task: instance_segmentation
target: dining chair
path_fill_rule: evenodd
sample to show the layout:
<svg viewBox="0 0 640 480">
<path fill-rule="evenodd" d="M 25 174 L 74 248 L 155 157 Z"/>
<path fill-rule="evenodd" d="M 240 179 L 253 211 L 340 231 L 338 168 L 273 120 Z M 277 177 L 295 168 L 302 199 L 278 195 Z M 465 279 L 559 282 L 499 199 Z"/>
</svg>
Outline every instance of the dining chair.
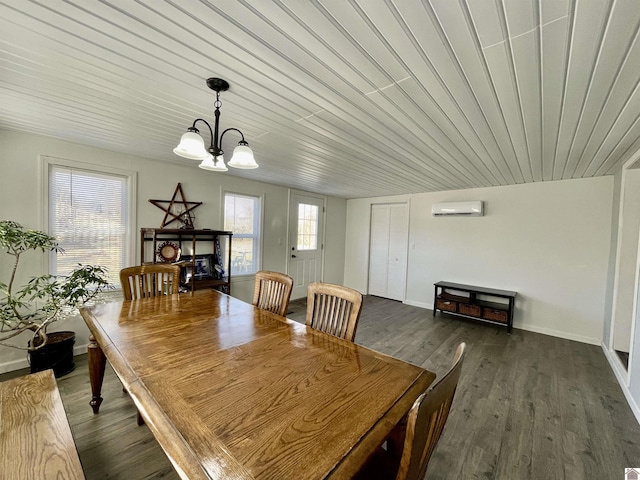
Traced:
<svg viewBox="0 0 640 480">
<path fill-rule="evenodd" d="M 126 300 L 178 293 L 179 289 L 180 275 L 180 266 L 173 264 L 145 264 L 147 265 L 134 266 L 125 268 L 120 271 L 120 280 L 124 299 Z"/>
<path fill-rule="evenodd" d="M 384 479 L 407 480 L 424 480 L 429 461 L 444 429 L 456 391 L 461 372 L 466 346 L 464 342 L 457 347 L 451 366 L 445 375 L 416 399 L 405 421 L 398 425 L 387 440 L 387 449 L 379 447 L 360 472 L 355 476 L 355 480 L 379 480 Z"/>
<path fill-rule="evenodd" d="M 119 275 L 124 299 L 127 300 L 179 293 L 180 273 L 180 266 L 173 264 L 148 264 L 144 265 L 128 267 L 121 270 Z M 137 421 L 138 425 L 144 425 L 144 420 L 138 410 Z M 124 386 L 122 391 L 126 392 Z"/>
<path fill-rule="evenodd" d="M 361 293 L 353 289 L 338 285 L 317 282 L 308 285 L 306 324 L 310 327 L 349 341 L 353 342 L 355 337 L 363 300 Z"/>
<path fill-rule="evenodd" d="M 252 303 L 258 308 L 274 313 L 281 316 L 286 316 L 287 311 L 293 286 L 293 279 L 288 275 L 279 272 L 263 271 L 256 272 L 254 294 Z"/>
</svg>

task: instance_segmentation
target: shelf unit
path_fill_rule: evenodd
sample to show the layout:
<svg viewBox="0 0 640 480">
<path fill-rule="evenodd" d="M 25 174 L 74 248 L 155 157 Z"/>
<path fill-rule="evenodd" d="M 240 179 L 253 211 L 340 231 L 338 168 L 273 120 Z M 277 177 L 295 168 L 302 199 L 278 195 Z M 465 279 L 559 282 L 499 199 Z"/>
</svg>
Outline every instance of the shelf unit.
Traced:
<svg viewBox="0 0 640 480">
<path fill-rule="evenodd" d="M 512 331 L 516 292 L 441 281 L 435 283 L 433 317 L 437 310 L 447 313 L 507 327 L 508 333 Z"/>
<path fill-rule="evenodd" d="M 205 249 L 212 252 L 213 264 L 208 265 L 213 273 L 217 264 L 222 270 L 222 278 L 204 278 L 198 279 L 192 274 L 189 280 L 181 285 L 189 291 L 205 288 L 214 288 L 230 295 L 231 279 L 231 248 L 232 232 L 206 229 L 175 229 L 141 228 L 140 232 L 141 254 L 141 264 L 158 263 L 158 246 L 164 242 L 175 242 L 183 253 L 186 245 L 191 245 L 191 260 L 174 262 L 180 265 L 183 270 L 182 278 L 186 278 L 186 269 L 190 267 L 192 272 L 196 271 L 197 250 L 198 245 L 202 246 L 202 242 L 210 242 L 210 248 Z"/>
</svg>

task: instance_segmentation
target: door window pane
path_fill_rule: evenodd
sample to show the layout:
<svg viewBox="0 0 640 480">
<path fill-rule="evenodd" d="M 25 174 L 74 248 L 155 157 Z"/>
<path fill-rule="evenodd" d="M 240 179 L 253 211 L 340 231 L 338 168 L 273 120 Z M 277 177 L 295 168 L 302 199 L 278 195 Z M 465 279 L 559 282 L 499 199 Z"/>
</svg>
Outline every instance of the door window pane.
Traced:
<svg viewBox="0 0 640 480">
<path fill-rule="evenodd" d="M 316 250 L 318 243 L 318 233 L 319 207 L 316 205 L 299 203 L 298 212 L 298 221 L 297 244 L 297 250 Z"/>
</svg>

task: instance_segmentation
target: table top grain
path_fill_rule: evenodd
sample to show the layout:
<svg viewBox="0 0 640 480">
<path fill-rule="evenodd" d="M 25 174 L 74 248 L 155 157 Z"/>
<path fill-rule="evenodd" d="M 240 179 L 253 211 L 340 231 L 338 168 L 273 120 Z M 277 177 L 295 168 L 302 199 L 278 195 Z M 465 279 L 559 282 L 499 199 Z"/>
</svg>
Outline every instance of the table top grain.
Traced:
<svg viewBox="0 0 640 480">
<path fill-rule="evenodd" d="M 213 290 L 200 290 L 192 293 L 102 304 L 81 309 L 82 315 L 105 355 L 131 395 L 150 428 L 182 478 L 297 479 L 349 478 L 365 461 L 369 453 L 384 440 L 395 424 L 407 413 L 413 402 L 434 380 L 435 374 L 424 369 L 320 332 Z"/>
<path fill-rule="evenodd" d="M 44 371 L 5 381 L 0 383 L 0 478 L 4 480 L 41 480 L 52 479 L 85 480 L 83 472 L 52 369 Z"/>
</svg>

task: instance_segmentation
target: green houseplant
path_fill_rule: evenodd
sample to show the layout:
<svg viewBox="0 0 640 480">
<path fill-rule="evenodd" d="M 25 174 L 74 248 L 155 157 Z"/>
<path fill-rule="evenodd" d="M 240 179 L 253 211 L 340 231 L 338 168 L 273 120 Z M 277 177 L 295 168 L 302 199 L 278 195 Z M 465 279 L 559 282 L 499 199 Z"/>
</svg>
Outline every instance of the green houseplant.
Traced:
<svg viewBox="0 0 640 480">
<path fill-rule="evenodd" d="M 0 282 L 0 345 L 27 350 L 31 357 L 32 372 L 46 368 L 40 364 L 34 369 L 34 354 L 44 350 L 57 341 L 68 341 L 68 335 L 54 338 L 55 334 L 48 334 L 47 329 L 52 323 L 75 312 L 77 308 L 93 300 L 108 287 L 107 274 L 105 267 L 79 264 L 68 276 L 44 275 L 33 277 L 23 286 L 16 288 L 15 281 L 21 256 L 30 251 L 48 251 L 63 252 L 54 237 L 40 231 L 26 229 L 15 221 L 1 220 L 0 225 L 0 248 L 13 257 L 13 264 L 7 284 Z M 31 337 L 24 347 L 9 341 L 24 332 L 30 332 Z M 71 351 L 71 361 L 69 370 L 73 369 L 72 351 L 75 335 L 70 331 L 73 336 L 70 343 Z M 51 353 L 44 357 L 40 353 L 40 357 L 55 363 L 55 358 L 51 359 Z M 54 367 L 54 371 L 58 377 L 64 373 Z"/>
</svg>

